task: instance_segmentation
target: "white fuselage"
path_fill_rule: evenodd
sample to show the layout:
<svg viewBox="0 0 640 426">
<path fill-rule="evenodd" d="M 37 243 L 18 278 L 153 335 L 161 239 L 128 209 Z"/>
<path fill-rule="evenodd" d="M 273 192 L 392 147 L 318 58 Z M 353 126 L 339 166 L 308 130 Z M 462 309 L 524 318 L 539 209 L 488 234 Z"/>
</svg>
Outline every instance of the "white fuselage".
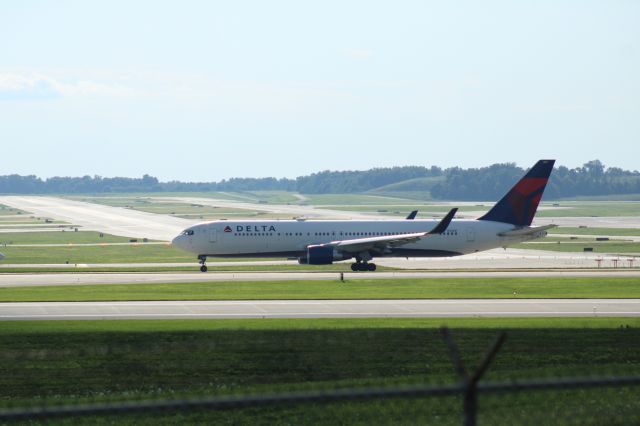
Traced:
<svg viewBox="0 0 640 426">
<path fill-rule="evenodd" d="M 192 226 L 174 239 L 173 244 L 196 255 L 219 257 L 304 257 L 309 245 L 329 243 L 333 241 L 431 231 L 437 224 L 438 220 L 406 220 L 371 220 L 367 221 L 353 220 L 250 220 L 232 221 L 222 220 L 203 223 Z M 445 232 L 439 235 L 430 235 L 415 242 L 409 243 L 374 255 L 389 257 L 434 257 L 462 255 L 509 245 L 539 237 L 547 234 L 505 237 L 497 235 L 515 228 L 512 224 L 498 222 L 473 220 L 453 220 Z"/>
</svg>

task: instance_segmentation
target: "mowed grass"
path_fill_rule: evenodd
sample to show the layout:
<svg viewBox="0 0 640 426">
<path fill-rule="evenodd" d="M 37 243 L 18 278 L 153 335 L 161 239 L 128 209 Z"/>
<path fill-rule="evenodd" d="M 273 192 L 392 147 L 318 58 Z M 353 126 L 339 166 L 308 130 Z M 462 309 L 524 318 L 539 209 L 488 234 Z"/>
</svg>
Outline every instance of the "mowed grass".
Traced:
<svg viewBox="0 0 640 426">
<path fill-rule="evenodd" d="M 102 234 L 98 232 L 88 231 L 78 231 L 76 232 L 69 230 L 54 232 L 26 232 L 0 233 L 0 244 L 77 244 L 122 243 L 129 242 L 132 238 L 111 235 L 109 234 Z"/>
<path fill-rule="evenodd" d="M 136 263 L 191 262 L 195 261 L 195 255 L 180 250 L 170 245 L 138 243 L 138 245 L 98 246 L 88 246 L 72 245 L 57 247 L 15 247 L 9 246 L 0 248 L 5 256 L 4 263 L 19 264 L 62 264 L 67 262 L 72 264 L 97 263 Z"/>
<path fill-rule="evenodd" d="M 24 215 L 28 214 L 28 213 L 22 210 L 17 209 L 1 204 L 0 205 L 0 216 L 13 215 Z"/>
<path fill-rule="evenodd" d="M 401 204 L 408 204 L 415 203 L 415 200 L 393 197 L 376 195 L 360 194 L 302 194 L 307 199 L 306 204 L 319 206 L 328 205 L 364 205 L 371 204 L 375 205 L 382 204 L 388 205 Z"/>
<path fill-rule="evenodd" d="M 91 285 L 16 287 L 0 288 L 0 302 L 48 301 L 109 301 L 132 300 L 294 300 L 317 299 L 469 299 L 474 298 L 489 299 L 572 298 L 640 298 L 640 281 L 636 278 L 594 278 L 590 277 L 564 278 L 458 278 L 416 279 L 359 279 L 340 282 L 337 275 L 335 280 L 277 281 L 265 281 L 249 282 L 243 281 L 186 283 Z"/>
<path fill-rule="evenodd" d="M 438 329 L 443 324 L 449 325 L 467 367 L 474 369 L 499 330 L 507 330 L 507 339 L 483 380 L 500 380 L 612 374 L 640 374 L 640 318 L 595 318 L 587 319 L 417 319 L 283 320 L 104 321 L 0 322 L 0 405 L 8 406 L 89 401 L 93 402 L 209 395 L 248 394 L 359 387 L 451 383 L 457 381 L 449 354 Z M 185 423 L 214 424 L 425 424 L 437 423 L 460 424 L 460 398 L 427 398 L 423 397 L 326 404 L 305 404 L 231 410 L 173 413 L 152 413 L 46 421 L 58 424 L 158 424 Z M 480 416 L 489 419 L 497 414 L 512 423 L 530 420 L 532 415 L 548 417 L 550 408 L 559 403 L 569 414 L 568 424 L 582 419 L 610 424 L 619 415 L 638 415 L 637 388 L 615 390 L 571 392 L 566 390 L 549 395 L 533 392 L 481 397 Z"/>
<path fill-rule="evenodd" d="M 544 239 L 526 243 L 516 244 L 508 247 L 521 249 L 538 250 L 565 252 L 584 252 L 584 248 L 593 248 L 593 252 L 599 253 L 616 254 L 633 254 L 640 253 L 640 242 L 620 241 L 621 240 L 598 241 L 592 239 L 588 240 L 584 239 L 576 240 L 570 240 L 566 238 L 556 237 L 545 237 Z"/>
<path fill-rule="evenodd" d="M 592 216 L 603 217 L 628 216 L 640 216 L 640 202 L 619 202 L 604 201 L 600 202 L 560 202 L 558 208 L 549 210 L 542 210 L 537 212 L 536 217 L 588 217 Z"/>
<path fill-rule="evenodd" d="M 251 210 L 224 208 L 220 208 L 211 206 L 207 206 L 177 202 L 175 203 L 163 203 L 154 203 L 137 206 L 134 206 L 133 209 L 150 213 L 176 215 L 200 215 L 204 216 L 211 215 L 238 214 L 247 214 L 245 215 L 255 214 L 255 212 Z M 256 210 L 258 210 L 258 206 L 256 204 Z"/>
<path fill-rule="evenodd" d="M 547 231 L 551 234 L 563 234 L 586 235 L 613 236 L 640 236 L 640 229 L 630 228 L 587 228 L 565 227 L 558 227 Z"/>
</svg>

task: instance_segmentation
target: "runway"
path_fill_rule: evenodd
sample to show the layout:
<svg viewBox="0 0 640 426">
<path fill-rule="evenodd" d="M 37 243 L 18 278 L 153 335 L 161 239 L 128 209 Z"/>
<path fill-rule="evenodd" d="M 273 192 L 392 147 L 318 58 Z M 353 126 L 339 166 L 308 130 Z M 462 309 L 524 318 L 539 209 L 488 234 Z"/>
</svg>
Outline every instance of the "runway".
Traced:
<svg viewBox="0 0 640 426">
<path fill-rule="evenodd" d="M 1 196 L 0 203 L 32 213 L 36 216 L 47 217 L 81 226 L 83 230 L 97 231 L 119 236 L 145 238 L 156 240 L 169 241 L 183 229 L 193 224 L 194 221 L 174 217 L 103 205 L 69 200 L 55 197 L 33 196 Z"/>
<path fill-rule="evenodd" d="M 0 320 L 65 320 L 132 319 L 221 319 L 244 318 L 431 318 L 528 317 L 640 317 L 640 299 L 532 299 L 526 300 L 474 299 L 470 300 L 319 300 L 294 301 L 288 300 L 266 301 L 192 301 L 134 302 L 60 302 L 38 303 L 0 303 Z"/>
<path fill-rule="evenodd" d="M 99 204 L 90 203 L 49 196 L 0 196 L 0 203 L 15 208 L 30 212 L 36 216 L 46 217 L 80 226 L 84 230 L 97 231 L 119 236 L 143 238 L 165 241 L 169 241 L 185 228 L 197 222 L 198 220 L 183 219 L 163 214 L 157 214 Z M 157 200 L 177 202 L 196 203 L 209 206 L 245 209 L 249 211 L 263 211 L 290 216 L 345 218 L 372 218 L 381 219 L 381 216 L 362 213 L 333 210 L 326 210 L 310 206 L 257 204 L 232 201 L 190 197 L 153 197 Z"/>
<path fill-rule="evenodd" d="M 295 280 L 340 280 L 340 272 L 223 272 L 217 273 L 183 272 L 181 273 L 36 273 L 0 274 L 0 288 L 7 287 L 55 286 L 126 284 L 180 283 L 199 282 L 234 281 L 272 281 Z M 519 278 L 536 277 L 540 278 L 555 277 L 640 277 L 640 270 L 574 271 L 541 271 L 474 271 L 462 272 L 450 271 L 428 272 L 386 272 L 362 273 L 344 272 L 344 280 L 406 279 L 434 278 Z"/>
</svg>

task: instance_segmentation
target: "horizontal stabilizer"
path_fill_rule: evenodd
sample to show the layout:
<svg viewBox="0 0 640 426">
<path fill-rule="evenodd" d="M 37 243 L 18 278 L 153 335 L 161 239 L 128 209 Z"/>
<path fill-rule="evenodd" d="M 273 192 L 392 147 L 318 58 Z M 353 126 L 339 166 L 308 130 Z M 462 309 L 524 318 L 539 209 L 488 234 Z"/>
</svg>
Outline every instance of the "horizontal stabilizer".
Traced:
<svg viewBox="0 0 640 426">
<path fill-rule="evenodd" d="M 541 231 L 553 228 L 558 226 L 556 225 L 552 224 L 538 227 L 532 227 L 534 228 L 529 227 L 516 229 L 510 231 L 502 232 L 497 235 L 505 237 L 516 236 L 520 236 L 533 235 Z"/>
</svg>

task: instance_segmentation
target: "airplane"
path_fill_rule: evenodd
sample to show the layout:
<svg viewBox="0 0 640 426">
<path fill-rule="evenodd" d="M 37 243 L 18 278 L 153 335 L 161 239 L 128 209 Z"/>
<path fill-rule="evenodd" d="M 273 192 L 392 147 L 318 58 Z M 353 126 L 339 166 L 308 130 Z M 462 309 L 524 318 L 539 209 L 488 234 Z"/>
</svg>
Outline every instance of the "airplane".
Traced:
<svg viewBox="0 0 640 426">
<path fill-rule="evenodd" d="M 395 220 L 310 220 L 302 218 L 291 220 L 218 220 L 196 224 L 186 229 L 172 240 L 172 245 L 197 255 L 202 273 L 207 271 L 206 257 L 223 257 L 227 258 L 260 257 L 297 258 L 300 264 L 324 265 L 339 261 L 355 259 L 350 268 L 354 271 L 376 271 L 376 265 L 370 261 L 376 257 L 445 257 L 463 255 L 510 245 L 543 237 L 547 234 L 546 230 L 557 225 L 530 227 L 556 160 L 540 160 L 512 187 L 510 191 L 485 214 L 477 219 L 453 219 L 458 208 L 453 209 L 439 222 L 432 219 L 415 219 L 413 212 L 406 218 Z"/>
</svg>

